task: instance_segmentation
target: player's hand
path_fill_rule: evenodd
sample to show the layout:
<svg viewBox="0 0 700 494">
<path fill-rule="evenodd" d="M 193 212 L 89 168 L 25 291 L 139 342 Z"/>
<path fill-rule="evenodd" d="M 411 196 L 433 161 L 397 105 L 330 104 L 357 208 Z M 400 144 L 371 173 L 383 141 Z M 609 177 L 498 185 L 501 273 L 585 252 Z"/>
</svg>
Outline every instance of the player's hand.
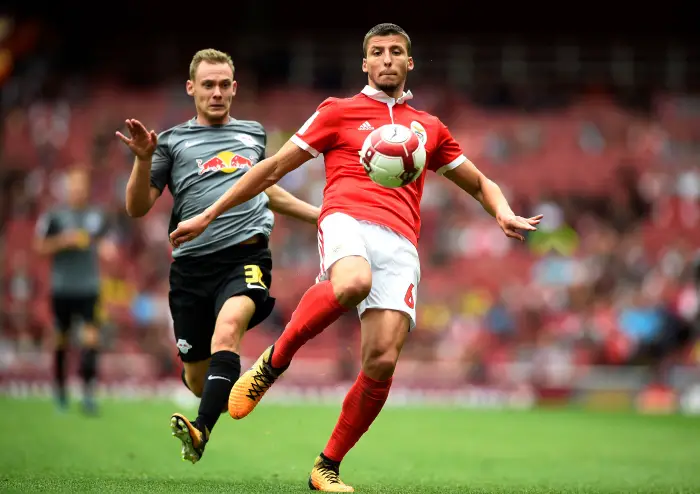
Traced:
<svg viewBox="0 0 700 494">
<path fill-rule="evenodd" d="M 518 232 L 519 230 L 530 231 L 537 231 L 536 225 L 538 225 L 543 217 L 543 215 L 539 215 L 529 218 L 525 218 L 514 215 L 508 215 L 497 219 L 499 225 L 507 237 L 517 239 L 521 241 L 525 240 L 524 236 Z"/>
<path fill-rule="evenodd" d="M 61 237 L 61 242 L 65 249 L 85 249 L 89 247 L 90 243 L 90 237 L 88 233 L 84 231 L 80 230 L 74 230 L 63 233 Z"/>
<path fill-rule="evenodd" d="M 117 130 L 116 136 L 130 148 L 134 155 L 143 160 L 150 160 L 157 146 L 157 135 L 154 130 L 148 131 L 144 125 L 139 121 L 135 119 L 126 119 L 126 126 L 131 138 L 127 137 Z"/>
<path fill-rule="evenodd" d="M 170 235 L 170 242 L 172 246 L 176 248 L 183 244 L 196 238 L 208 227 L 209 223 L 205 215 L 200 214 L 187 220 L 180 222 L 175 230 Z"/>
</svg>

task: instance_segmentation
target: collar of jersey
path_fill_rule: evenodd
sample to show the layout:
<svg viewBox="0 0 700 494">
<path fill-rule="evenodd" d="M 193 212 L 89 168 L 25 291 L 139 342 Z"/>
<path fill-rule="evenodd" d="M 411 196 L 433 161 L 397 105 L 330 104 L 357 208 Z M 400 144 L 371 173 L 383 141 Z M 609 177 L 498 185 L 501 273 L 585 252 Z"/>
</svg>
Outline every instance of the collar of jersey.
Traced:
<svg viewBox="0 0 700 494">
<path fill-rule="evenodd" d="M 190 118 L 189 125 L 190 127 L 195 126 L 204 127 L 208 127 L 210 126 L 205 126 L 197 122 L 197 116 L 195 115 L 191 120 Z M 230 124 L 237 120 L 231 116 L 229 116 L 229 120 L 226 123 L 214 126 L 212 127 L 222 127 Z"/>
<path fill-rule="evenodd" d="M 373 88 L 368 85 L 366 85 L 361 92 L 365 95 L 375 100 L 388 104 L 402 104 L 407 101 L 413 98 L 411 91 L 405 92 L 397 99 L 391 97 L 382 91 Z"/>
</svg>

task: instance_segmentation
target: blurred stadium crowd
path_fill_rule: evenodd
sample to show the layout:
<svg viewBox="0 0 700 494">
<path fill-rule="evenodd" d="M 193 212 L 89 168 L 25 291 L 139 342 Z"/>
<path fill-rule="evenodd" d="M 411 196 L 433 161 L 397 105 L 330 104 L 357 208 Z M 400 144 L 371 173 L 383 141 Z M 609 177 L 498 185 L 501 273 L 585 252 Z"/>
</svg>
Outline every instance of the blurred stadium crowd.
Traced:
<svg viewBox="0 0 700 494">
<path fill-rule="evenodd" d="M 448 85 L 434 84 L 430 76 L 408 76 L 416 107 L 439 115 L 466 150 L 467 156 L 503 187 L 519 215 L 545 214 L 543 226 L 522 245 L 507 239 L 477 203 L 437 176 L 428 177 L 422 210 L 424 225 L 421 238 L 422 274 L 417 328 L 406 347 L 407 361 L 447 361 L 457 363 L 463 382 L 482 383 L 504 380 L 503 363 L 535 366 L 532 379 L 556 383 L 585 365 L 649 365 L 661 380 L 670 366 L 700 364 L 698 268 L 700 237 L 700 99 L 656 82 L 631 104 L 618 94 L 634 94 L 610 82 L 626 76 L 624 56 L 603 78 L 577 85 L 555 86 L 518 78 L 519 69 L 500 54 L 501 76 L 479 83 L 493 91 L 459 89 L 470 82 L 456 74 Z M 94 202 L 110 213 L 117 250 L 104 253 L 101 319 L 109 355 L 131 355 L 131 360 L 105 358 L 105 372 L 116 377 L 136 374 L 146 377 L 178 376 L 177 363 L 167 305 L 170 248 L 167 239 L 169 196 L 146 218 L 134 221 L 124 212 L 124 191 L 132 158 L 113 136 L 125 118 L 138 118 L 159 132 L 192 116 L 193 108 L 184 91 L 186 62 L 157 58 L 164 83 L 147 87 L 124 83 L 110 76 L 108 63 L 89 73 L 53 73 L 49 59 L 35 58 L 33 63 L 17 63 L 12 73 L 4 75 L 3 118 L 0 163 L 0 259 L 0 360 L 6 367 L 22 360 L 22 352 L 38 352 L 53 332 L 48 300 L 47 264 L 30 250 L 37 215 L 65 199 L 62 178 L 71 165 L 90 167 Z M 267 72 L 244 61 L 237 67 L 240 90 L 233 106 L 233 117 L 260 120 L 268 131 L 269 152 L 274 152 L 328 95 L 346 96 L 358 92 L 363 83 L 355 48 L 353 76 L 310 80 L 295 83 L 290 73 L 273 77 L 277 84 L 261 82 Z M 274 316 L 248 337 L 244 353 L 254 357 L 281 329 L 319 269 L 315 231 L 278 216 L 271 241 L 274 258 L 272 293 L 279 299 Z M 353 313 L 302 350 L 303 356 L 340 362 L 339 372 L 353 364 L 359 326 Z M 324 180 L 322 156 L 286 177 L 280 185 L 312 203 L 321 203 Z M 291 68 L 307 63 L 310 56 L 287 59 L 275 59 Z M 450 64 L 443 60 L 426 70 L 441 71 Z M 668 80 L 682 86 L 672 69 Z M 567 62 L 552 60 L 553 68 Z M 427 58 L 431 46 L 421 47 Z"/>
</svg>

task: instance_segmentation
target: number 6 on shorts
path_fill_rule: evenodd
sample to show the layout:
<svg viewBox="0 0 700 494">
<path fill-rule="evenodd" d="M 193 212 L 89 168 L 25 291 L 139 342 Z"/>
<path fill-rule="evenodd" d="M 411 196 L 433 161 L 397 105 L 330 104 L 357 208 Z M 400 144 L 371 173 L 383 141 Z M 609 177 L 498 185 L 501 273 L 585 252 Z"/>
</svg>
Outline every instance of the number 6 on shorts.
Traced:
<svg viewBox="0 0 700 494">
<path fill-rule="evenodd" d="M 404 301 L 406 304 L 410 309 L 414 309 L 415 304 L 414 302 L 413 293 L 414 285 L 415 284 L 411 283 L 408 288 L 404 298 Z"/>
</svg>

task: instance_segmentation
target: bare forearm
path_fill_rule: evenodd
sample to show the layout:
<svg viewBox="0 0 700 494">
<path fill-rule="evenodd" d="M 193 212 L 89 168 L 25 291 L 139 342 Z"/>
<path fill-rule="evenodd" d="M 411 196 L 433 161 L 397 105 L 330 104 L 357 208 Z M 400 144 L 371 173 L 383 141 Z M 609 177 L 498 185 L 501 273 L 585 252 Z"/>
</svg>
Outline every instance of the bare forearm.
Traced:
<svg viewBox="0 0 700 494">
<path fill-rule="evenodd" d="M 317 223 L 320 212 L 319 208 L 299 199 L 287 191 L 276 185 L 274 185 L 265 191 L 269 198 L 269 207 L 272 211 L 310 223 L 315 224 Z"/>
<path fill-rule="evenodd" d="M 502 217 L 508 215 L 514 215 L 507 200 L 503 194 L 500 188 L 497 184 L 486 177 L 482 176 L 479 182 L 479 189 L 473 195 L 482 205 L 489 214 L 495 218 Z"/>
<path fill-rule="evenodd" d="M 281 177 L 277 177 L 277 163 L 275 159 L 269 158 L 259 163 L 249 171 L 205 211 L 206 218 L 211 221 L 230 209 L 247 201 L 274 185 Z"/>
<path fill-rule="evenodd" d="M 133 217 L 140 217 L 146 214 L 150 210 L 152 203 L 150 180 L 151 164 L 151 160 L 142 160 L 136 157 L 126 188 L 126 209 L 128 214 Z"/>
<path fill-rule="evenodd" d="M 49 256 L 53 255 L 62 250 L 66 249 L 66 243 L 63 237 L 59 236 L 53 236 L 51 237 L 36 239 L 34 248 L 36 252 L 40 255 L 45 256 Z"/>
</svg>

